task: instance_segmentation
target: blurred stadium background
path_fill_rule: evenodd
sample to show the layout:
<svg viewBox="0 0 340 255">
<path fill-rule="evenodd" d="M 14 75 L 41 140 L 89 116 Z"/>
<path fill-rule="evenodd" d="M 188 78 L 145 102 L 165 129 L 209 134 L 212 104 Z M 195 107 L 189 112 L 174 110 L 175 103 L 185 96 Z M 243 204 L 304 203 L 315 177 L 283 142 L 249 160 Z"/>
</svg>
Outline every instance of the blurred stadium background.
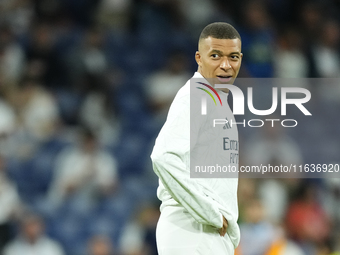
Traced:
<svg viewBox="0 0 340 255">
<path fill-rule="evenodd" d="M 200 31 L 210 22 L 223 21 L 232 23 L 241 34 L 244 57 L 240 77 L 260 78 L 340 78 L 340 0 L 311 1 L 303 0 L 257 0 L 251 1 L 193 0 L 0 0 L 0 254 L 9 255 L 41 254 L 96 255 L 156 255 L 155 228 L 159 215 L 156 195 L 157 179 L 152 170 L 149 156 L 156 136 L 165 118 L 169 105 L 177 91 L 197 68 L 194 58 Z M 340 179 L 272 179 L 240 179 L 239 190 L 240 222 L 242 238 L 237 254 L 243 255 L 282 254 L 340 254 Z M 340 163 L 340 118 L 340 85 L 328 86 L 308 82 L 304 85 L 312 91 L 313 101 L 309 106 L 314 118 L 310 119 L 295 113 L 300 125 L 294 129 L 274 128 L 250 130 L 239 128 L 241 143 L 241 163 L 246 164 L 325 163 Z M 25 246 L 25 240 L 39 240 L 46 236 L 42 253 Z"/>
</svg>

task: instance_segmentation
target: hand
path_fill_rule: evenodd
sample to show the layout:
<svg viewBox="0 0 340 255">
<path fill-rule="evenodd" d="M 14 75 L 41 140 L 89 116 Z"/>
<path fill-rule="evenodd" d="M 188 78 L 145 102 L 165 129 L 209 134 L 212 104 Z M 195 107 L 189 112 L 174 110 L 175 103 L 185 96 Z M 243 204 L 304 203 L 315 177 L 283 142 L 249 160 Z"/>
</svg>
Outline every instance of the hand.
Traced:
<svg viewBox="0 0 340 255">
<path fill-rule="evenodd" d="M 226 220 L 224 216 L 223 217 L 223 225 L 221 229 L 219 229 L 219 233 L 221 237 L 222 236 L 224 237 L 226 233 L 228 225 L 228 221 Z"/>
</svg>

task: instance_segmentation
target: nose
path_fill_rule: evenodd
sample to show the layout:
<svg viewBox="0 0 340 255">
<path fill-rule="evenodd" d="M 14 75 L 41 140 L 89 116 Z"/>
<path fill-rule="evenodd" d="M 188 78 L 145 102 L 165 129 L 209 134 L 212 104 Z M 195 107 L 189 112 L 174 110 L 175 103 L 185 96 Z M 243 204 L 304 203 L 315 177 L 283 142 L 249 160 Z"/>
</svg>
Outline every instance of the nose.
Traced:
<svg viewBox="0 0 340 255">
<path fill-rule="evenodd" d="M 220 65 L 220 68 L 225 71 L 226 71 L 232 68 L 231 67 L 229 60 L 227 59 L 229 58 L 224 58 L 226 59 L 223 59 Z"/>
</svg>

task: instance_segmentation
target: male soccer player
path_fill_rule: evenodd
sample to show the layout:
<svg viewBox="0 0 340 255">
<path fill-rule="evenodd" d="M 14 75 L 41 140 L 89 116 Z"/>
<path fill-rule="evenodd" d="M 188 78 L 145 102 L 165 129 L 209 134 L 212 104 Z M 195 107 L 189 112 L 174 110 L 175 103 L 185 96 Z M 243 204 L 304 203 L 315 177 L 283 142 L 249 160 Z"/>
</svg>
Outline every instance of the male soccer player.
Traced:
<svg viewBox="0 0 340 255">
<path fill-rule="evenodd" d="M 238 178 L 190 178 L 190 154 L 206 156 L 208 153 L 213 159 L 224 160 L 225 164 L 232 164 L 238 168 L 238 160 L 230 154 L 234 151 L 226 147 L 222 139 L 231 138 L 238 143 L 237 125 L 231 127 L 215 129 L 212 133 L 214 141 L 207 141 L 203 133 L 206 127 L 212 123 L 207 123 L 211 118 L 207 117 L 205 122 L 197 124 L 190 123 L 190 100 L 197 100 L 190 91 L 190 79 L 178 92 L 171 106 L 165 123 L 157 138 L 151 157 L 154 170 L 159 178 L 159 187 L 157 191 L 158 198 L 162 201 L 160 218 L 157 227 L 156 236 L 159 255 L 189 255 L 234 254 L 234 250 L 239 243 L 240 233 L 237 221 L 238 216 L 237 195 Z M 218 22 L 206 26 L 201 33 L 195 58 L 198 65 L 198 71 L 194 74 L 193 79 L 199 78 L 206 84 L 214 87 L 214 84 L 232 84 L 237 76 L 241 65 L 242 56 L 241 49 L 241 39 L 239 34 L 231 24 Z M 217 90 L 224 106 L 227 106 L 227 90 Z M 228 105 L 226 116 L 227 120 L 234 119 Z M 208 114 L 214 114 L 215 108 L 211 107 Z M 191 140 L 190 136 L 195 136 L 195 139 Z"/>
</svg>

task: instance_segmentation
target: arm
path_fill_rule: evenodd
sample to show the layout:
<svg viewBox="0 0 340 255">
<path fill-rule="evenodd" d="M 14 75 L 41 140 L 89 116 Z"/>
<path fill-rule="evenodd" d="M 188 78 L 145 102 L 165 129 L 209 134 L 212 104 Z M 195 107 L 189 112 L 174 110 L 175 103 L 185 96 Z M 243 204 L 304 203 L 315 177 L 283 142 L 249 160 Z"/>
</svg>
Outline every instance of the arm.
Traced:
<svg viewBox="0 0 340 255">
<path fill-rule="evenodd" d="M 171 196 L 175 200 L 180 204 L 194 217 L 197 222 L 208 225 L 211 225 L 217 228 L 222 228 L 223 224 L 223 217 L 216 204 L 212 199 L 205 195 L 201 187 L 195 179 L 190 178 L 190 135 L 191 137 L 191 148 L 195 143 L 194 141 L 198 134 L 200 123 L 190 123 L 190 110 L 189 95 L 180 98 L 176 98 L 170 109 L 167 120 L 158 137 L 151 157 L 153 162 L 153 167 L 155 172 L 159 177 L 162 183 Z"/>
</svg>

